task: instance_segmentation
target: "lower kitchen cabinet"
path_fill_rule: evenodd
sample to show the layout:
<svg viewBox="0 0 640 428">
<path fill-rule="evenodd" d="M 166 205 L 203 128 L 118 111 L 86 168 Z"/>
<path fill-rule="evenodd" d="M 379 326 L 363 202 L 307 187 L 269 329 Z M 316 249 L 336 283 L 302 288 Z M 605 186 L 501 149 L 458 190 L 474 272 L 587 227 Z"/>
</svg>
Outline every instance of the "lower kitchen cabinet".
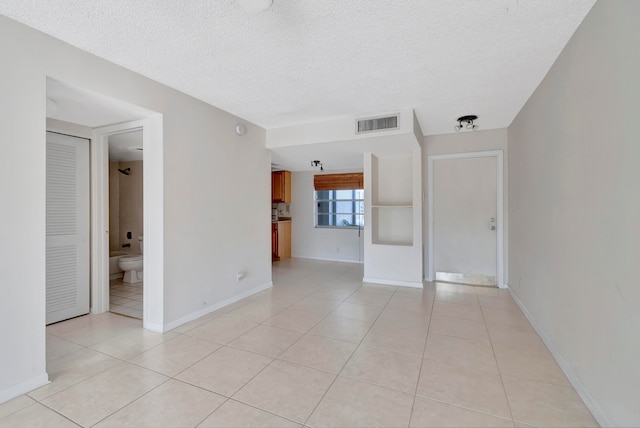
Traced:
<svg viewBox="0 0 640 428">
<path fill-rule="evenodd" d="M 280 221 L 276 223 L 272 223 L 272 260 L 274 261 L 291 258 L 291 221 Z"/>
</svg>

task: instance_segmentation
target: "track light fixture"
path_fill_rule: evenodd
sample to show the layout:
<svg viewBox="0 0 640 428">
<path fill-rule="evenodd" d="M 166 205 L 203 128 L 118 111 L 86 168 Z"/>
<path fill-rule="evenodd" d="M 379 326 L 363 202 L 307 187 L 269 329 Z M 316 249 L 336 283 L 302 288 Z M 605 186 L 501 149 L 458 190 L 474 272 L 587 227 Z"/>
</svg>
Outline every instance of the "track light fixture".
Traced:
<svg viewBox="0 0 640 428">
<path fill-rule="evenodd" d="M 458 123 L 454 128 L 456 132 L 458 132 L 462 129 L 465 128 L 468 130 L 475 130 L 479 127 L 478 126 L 474 124 L 474 121 L 478 119 L 478 116 L 474 115 L 465 115 L 467 116 L 462 116 L 457 119 Z"/>
<path fill-rule="evenodd" d="M 320 171 L 323 171 L 324 169 L 322 164 L 321 161 L 317 160 L 313 160 L 312 162 L 311 160 L 311 167 L 315 169 L 320 169 Z"/>
</svg>

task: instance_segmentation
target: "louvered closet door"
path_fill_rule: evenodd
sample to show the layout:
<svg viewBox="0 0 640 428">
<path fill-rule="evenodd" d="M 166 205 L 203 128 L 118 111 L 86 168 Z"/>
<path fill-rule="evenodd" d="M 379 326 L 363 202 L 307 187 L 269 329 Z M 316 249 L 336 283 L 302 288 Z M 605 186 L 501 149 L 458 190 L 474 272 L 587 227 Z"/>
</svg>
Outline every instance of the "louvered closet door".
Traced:
<svg viewBox="0 0 640 428">
<path fill-rule="evenodd" d="M 89 255 L 89 140 L 52 133 L 47 133 L 46 166 L 46 323 L 49 324 L 85 314 L 89 312 Z"/>
</svg>

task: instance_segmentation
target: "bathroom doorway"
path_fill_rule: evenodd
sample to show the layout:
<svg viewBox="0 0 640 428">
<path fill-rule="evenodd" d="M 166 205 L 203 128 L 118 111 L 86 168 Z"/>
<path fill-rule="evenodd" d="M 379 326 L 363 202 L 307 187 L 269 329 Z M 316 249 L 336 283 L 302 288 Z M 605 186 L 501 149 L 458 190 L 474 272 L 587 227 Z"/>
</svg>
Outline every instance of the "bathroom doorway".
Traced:
<svg viewBox="0 0 640 428">
<path fill-rule="evenodd" d="M 109 140 L 111 136 L 138 130 L 142 131 L 144 165 L 143 172 L 143 234 L 143 252 L 142 311 L 144 328 L 156 332 L 164 332 L 163 255 L 163 228 L 164 222 L 163 209 L 163 118 L 161 114 L 154 114 L 143 119 L 106 126 L 93 129 L 91 158 L 92 190 L 92 277 L 91 310 L 95 315 L 110 310 L 109 263 L 110 234 L 109 225 Z M 132 230 L 131 246 L 138 244 Z"/>
<path fill-rule="evenodd" d="M 144 279 L 143 262 L 143 153 L 143 129 L 133 129 L 108 136 L 109 170 L 109 311 L 115 313 L 143 320 L 143 283 Z"/>
</svg>

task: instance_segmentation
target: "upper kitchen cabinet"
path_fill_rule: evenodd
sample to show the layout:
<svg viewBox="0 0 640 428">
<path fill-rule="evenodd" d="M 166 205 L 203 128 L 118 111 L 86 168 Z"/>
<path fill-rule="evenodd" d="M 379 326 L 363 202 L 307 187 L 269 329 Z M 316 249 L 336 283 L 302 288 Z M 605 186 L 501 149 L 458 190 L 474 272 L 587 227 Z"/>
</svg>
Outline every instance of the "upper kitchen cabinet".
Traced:
<svg viewBox="0 0 640 428">
<path fill-rule="evenodd" d="M 276 171 L 272 173 L 272 203 L 291 203 L 291 171 Z"/>
</svg>

